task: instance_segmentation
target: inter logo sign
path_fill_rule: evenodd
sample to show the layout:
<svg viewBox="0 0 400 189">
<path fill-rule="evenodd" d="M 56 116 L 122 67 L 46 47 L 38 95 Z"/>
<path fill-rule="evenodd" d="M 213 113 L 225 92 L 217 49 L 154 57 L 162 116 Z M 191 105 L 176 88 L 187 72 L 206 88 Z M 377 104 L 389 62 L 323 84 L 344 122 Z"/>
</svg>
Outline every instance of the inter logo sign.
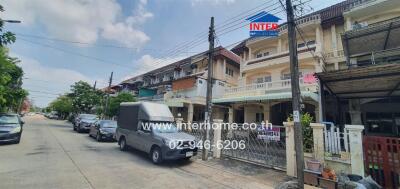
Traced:
<svg viewBox="0 0 400 189">
<path fill-rule="evenodd" d="M 258 14 L 248 18 L 246 20 L 250 21 L 249 27 L 250 31 L 250 37 L 271 36 L 278 36 L 279 32 L 278 27 L 278 21 L 281 20 L 281 19 L 264 11 L 262 11 L 262 12 Z"/>
</svg>

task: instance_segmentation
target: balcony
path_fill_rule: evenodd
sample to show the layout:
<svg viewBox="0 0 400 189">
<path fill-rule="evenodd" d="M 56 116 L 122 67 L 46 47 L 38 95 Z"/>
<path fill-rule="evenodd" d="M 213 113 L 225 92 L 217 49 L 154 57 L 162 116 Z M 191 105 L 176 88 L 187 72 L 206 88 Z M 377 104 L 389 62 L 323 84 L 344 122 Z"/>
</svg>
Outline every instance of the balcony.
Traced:
<svg viewBox="0 0 400 189">
<path fill-rule="evenodd" d="M 357 0 L 348 4 L 346 9 L 349 11 L 351 11 L 351 10 L 356 8 L 361 7 L 372 2 L 376 2 L 378 0 Z"/>
<path fill-rule="evenodd" d="M 324 57 L 325 62 L 338 62 L 345 61 L 345 57 L 344 50 L 338 50 L 334 51 L 326 52 L 322 53 L 323 59 Z"/>
<path fill-rule="evenodd" d="M 270 82 L 251 84 L 243 86 L 235 87 L 226 89 L 223 98 L 237 97 L 246 96 L 256 96 L 265 95 L 270 93 L 281 92 L 290 91 L 291 87 L 291 80 L 289 79 L 287 80 L 282 80 Z M 303 78 L 300 78 L 299 83 L 300 81 L 300 87 L 301 91 L 305 91 L 316 92 L 318 91 L 318 86 L 316 82 L 309 83 L 305 83 Z"/>
<path fill-rule="evenodd" d="M 259 58 L 256 58 L 246 61 L 244 66 L 241 69 L 244 71 L 261 68 L 262 67 L 276 65 L 276 64 L 289 63 L 289 51 L 286 51 L 274 54 L 273 54 Z M 317 43 L 312 45 L 308 45 L 309 48 L 305 47 L 298 48 L 298 56 L 299 60 L 309 58 L 314 58 Z"/>
<path fill-rule="evenodd" d="M 296 19 L 295 24 L 301 27 L 304 25 L 315 24 L 319 24 L 321 21 L 320 15 L 318 14 L 314 14 L 316 15 L 312 15 L 302 18 Z M 286 32 L 288 27 L 287 24 L 288 23 L 286 23 L 279 26 L 279 33 L 281 33 Z"/>
<path fill-rule="evenodd" d="M 164 101 L 164 94 L 158 94 L 156 95 L 151 96 L 139 97 L 140 102 L 141 101 Z"/>
</svg>

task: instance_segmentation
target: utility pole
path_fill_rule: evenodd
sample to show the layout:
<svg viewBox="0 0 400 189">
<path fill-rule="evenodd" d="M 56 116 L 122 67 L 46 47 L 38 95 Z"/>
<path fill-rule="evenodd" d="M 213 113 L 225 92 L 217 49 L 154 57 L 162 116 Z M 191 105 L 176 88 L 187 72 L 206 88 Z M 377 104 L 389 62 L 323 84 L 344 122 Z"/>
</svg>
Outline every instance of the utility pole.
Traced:
<svg viewBox="0 0 400 189">
<path fill-rule="evenodd" d="M 207 86 L 206 101 L 205 120 L 206 124 L 205 131 L 203 136 L 203 140 L 202 159 L 204 161 L 208 159 L 208 149 L 204 148 L 206 140 L 208 144 L 209 136 L 209 130 L 212 118 L 212 105 L 211 101 L 212 97 L 212 93 L 213 73 L 213 61 L 214 41 L 214 37 L 215 39 L 214 32 L 214 17 L 211 17 L 211 21 L 209 29 L 209 42 L 208 63 L 208 71 Z"/>
<path fill-rule="evenodd" d="M 108 91 L 112 88 L 111 87 L 113 76 L 113 72 L 111 72 L 111 75 L 109 79 L 109 83 L 108 88 L 106 100 L 104 110 L 104 117 L 106 117 L 107 109 L 108 111 L 109 101 L 110 91 Z"/>
<path fill-rule="evenodd" d="M 294 139 L 296 155 L 297 176 L 298 182 L 298 188 L 304 189 L 304 167 L 303 144 L 303 136 L 301 123 L 300 98 L 299 79 L 297 47 L 295 24 L 292 4 L 290 0 L 286 0 L 287 23 L 288 25 L 288 37 L 290 61 L 291 80 L 292 102 L 293 113 L 294 129 Z"/>
<path fill-rule="evenodd" d="M 97 82 L 96 80 L 93 87 L 93 90 L 96 90 L 96 86 Z"/>
</svg>

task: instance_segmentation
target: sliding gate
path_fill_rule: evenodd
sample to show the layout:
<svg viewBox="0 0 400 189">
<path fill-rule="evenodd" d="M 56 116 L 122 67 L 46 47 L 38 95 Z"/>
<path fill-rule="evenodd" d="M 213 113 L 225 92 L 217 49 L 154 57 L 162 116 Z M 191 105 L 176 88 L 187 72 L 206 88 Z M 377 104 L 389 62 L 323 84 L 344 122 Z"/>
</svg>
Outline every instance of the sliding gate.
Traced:
<svg viewBox="0 0 400 189">
<path fill-rule="evenodd" d="M 223 148 L 221 153 L 225 157 L 231 158 L 244 161 L 251 163 L 259 164 L 265 166 L 278 169 L 286 169 L 286 159 L 285 128 L 282 126 L 274 126 L 268 129 L 263 128 L 259 128 L 252 130 L 237 129 L 233 130 L 222 130 L 222 141 L 232 144 L 230 149 L 229 146 L 224 146 L 228 148 Z M 236 142 L 239 145 L 236 149 Z"/>
</svg>

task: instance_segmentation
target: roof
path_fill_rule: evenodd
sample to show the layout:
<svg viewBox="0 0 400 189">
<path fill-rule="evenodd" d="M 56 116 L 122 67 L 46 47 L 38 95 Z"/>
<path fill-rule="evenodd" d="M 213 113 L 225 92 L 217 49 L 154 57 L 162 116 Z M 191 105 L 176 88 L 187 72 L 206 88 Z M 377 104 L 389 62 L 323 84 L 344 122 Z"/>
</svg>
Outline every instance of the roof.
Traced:
<svg viewBox="0 0 400 189">
<path fill-rule="evenodd" d="M 396 63 L 377 64 L 368 66 L 352 68 L 351 69 L 328 72 L 316 73 L 317 77 L 321 80 L 322 84 L 332 93 L 339 98 L 347 99 L 354 98 L 374 98 L 398 96 L 400 95 L 400 91 L 399 87 L 400 83 L 400 62 L 394 62 Z"/>
<path fill-rule="evenodd" d="M 150 71 L 144 74 L 140 75 L 141 76 L 151 76 L 160 72 L 163 71 L 176 68 L 191 63 L 193 58 L 201 56 L 206 56 L 208 52 L 209 51 L 205 51 L 189 57 L 178 61 L 159 68 Z M 237 64 L 236 66 L 240 66 L 240 57 L 228 50 L 221 46 L 214 48 L 214 57 L 218 58 L 219 57 L 224 57 L 228 59 L 230 63 Z M 136 76 L 132 78 L 139 77 L 137 76 Z M 124 80 L 126 81 L 130 80 L 129 78 L 128 80 Z"/>
<path fill-rule="evenodd" d="M 346 48 L 344 48 L 346 54 L 351 56 L 356 55 L 360 55 L 364 53 L 376 52 L 378 51 L 400 47 L 400 17 L 396 17 L 385 21 L 372 24 L 366 27 L 362 27 L 358 29 L 354 29 L 346 32 L 342 37 L 343 43 Z M 365 41 L 373 41 L 366 46 Z"/>
</svg>

